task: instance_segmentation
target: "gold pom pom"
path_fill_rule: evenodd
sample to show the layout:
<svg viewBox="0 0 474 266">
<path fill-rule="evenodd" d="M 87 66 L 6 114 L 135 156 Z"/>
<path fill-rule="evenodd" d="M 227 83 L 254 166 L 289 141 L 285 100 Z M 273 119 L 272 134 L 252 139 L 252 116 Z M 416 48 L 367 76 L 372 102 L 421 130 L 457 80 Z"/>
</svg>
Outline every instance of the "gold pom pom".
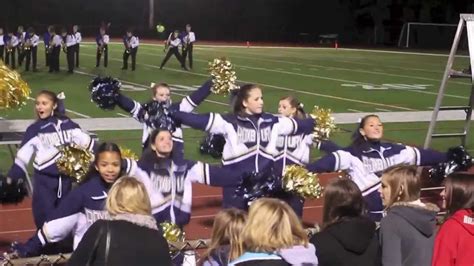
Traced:
<svg viewBox="0 0 474 266">
<path fill-rule="evenodd" d="M 94 154 L 88 150 L 79 147 L 75 145 L 63 145 L 58 148 L 61 154 L 60 158 L 56 162 L 59 172 L 71 177 L 78 183 L 81 182 L 86 175 L 89 169 L 90 165 L 94 160 Z"/>
<path fill-rule="evenodd" d="M 5 110 L 10 109 L 20 108 L 21 106 L 25 105 L 31 93 L 31 91 L 28 85 L 21 77 L 17 72 L 10 69 L 0 60 L 0 108 Z"/>
<path fill-rule="evenodd" d="M 176 224 L 169 222 L 164 222 L 159 224 L 162 230 L 164 238 L 169 242 L 184 242 L 185 238 L 185 234 Z"/>
<path fill-rule="evenodd" d="M 332 132 L 336 129 L 336 125 L 335 124 L 334 119 L 331 115 L 331 109 L 327 109 L 321 108 L 319 106 L 315 106 L 310 114 L 310 115 L 314 120 L 315 118 L 315 125 L 313 134 L 314 140 L 328 140 Z"/>
<path fill-rule="evenodd" d="M 139 159 L 138 155 L 135 153 L 130 149 L 120 146 L 119 146 L 122 158 L 125 158 L 135 160 L 135 161 Z"/>
<path fill-rule="evenodd" d="M 229 92 L 237 87 L 235 83 L 237 79 L 232 63 L 225 58 L 217 58 L 210 62 L 209 63 L 209 67 L 210 73 L 212 77 L 213 85 L 211 91 L 216 94 L 222 94 L 224 95 L 229 93 Z"/>
<path fill-rule="evenodd" d="M 322 194 L 323 187 L 319 183 L 319 179 L 317 174 L 310 172 L 302 166 L 296 165 L 291 165 L 285 167 L 284 173 L 282 177 L 282 184 L 285 191 L 293 193 L 304 198 L 321 198 Z"/>
</svg>

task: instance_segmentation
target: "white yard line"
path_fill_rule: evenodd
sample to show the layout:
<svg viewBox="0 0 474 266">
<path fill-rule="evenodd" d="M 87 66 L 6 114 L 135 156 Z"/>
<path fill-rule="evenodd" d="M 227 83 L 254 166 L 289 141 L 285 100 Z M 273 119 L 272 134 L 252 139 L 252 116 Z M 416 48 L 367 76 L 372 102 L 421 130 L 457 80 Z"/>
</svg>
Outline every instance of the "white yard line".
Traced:
<svg viewBox="0 0 474 266">
<path fill-rule="evenodd" d="M 376 110 L 384 112 L 391 112 L 391 110 L 382 108 L 375 108 Z"/>
<path fill-rule="evenodd" d="M 352 112 L 359 113 L 363 113 L 363 111 L 355 109 L 349 108 L 347 110 Z"/>
<path fill-rule="evenodd" d="M 321 97 L 335 99 L 343 101 L 350 102 L 360 103 L 377 106 L 387 107 L 394 108 L 399 110 L 414 111 L 415 109 L 404 107 L 393 105 L 371 102 L 341 97 L 330 95 L 305 91 L 291 89 L 283 87 L 268 84 L 264 84 L 256 81 L 252 81 L 238 80 L 238 82 L 247 83 L 256 83 L 266 87 L 273 88 L 279 90 L 288 91 L 293 93 L 297 93 L 316 96 Z M 170 71 L 184 73 L 198 76 L 209 77 L 209 75 L 171 68 L 167 68 L 163 71 Z M 158 66 L 146 64 L 142 64 L 138 63 L 137 65 L 147 66 L 152 68 L 159 69 Z M 118 59 L 111 58 L 112 61 L 122 62 L 122 60 Z M 95 55 L 82 53 L 84 55 L 92 57 L 95 57 Z M 349 83 L 355 83 L 352 81 L 346 81 Z M 337 81 L 343 81 L 342 79 Z M 362 84 L 361 82 L 357 84 Z M 367 83 L 362 83 L 365 84 Z"/>
</svg>

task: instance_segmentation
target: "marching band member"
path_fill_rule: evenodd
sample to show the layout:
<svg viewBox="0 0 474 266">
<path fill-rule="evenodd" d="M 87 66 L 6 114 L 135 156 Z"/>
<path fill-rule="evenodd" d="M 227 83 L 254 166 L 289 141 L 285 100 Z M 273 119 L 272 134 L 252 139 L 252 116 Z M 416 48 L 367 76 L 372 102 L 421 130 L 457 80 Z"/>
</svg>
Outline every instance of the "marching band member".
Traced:
<svg viewBox="0 0 474 266">
<path fill-rule="evenodd" d="M 189 60 L 189 69 L 193 69 L 193 45 L 196 40 L 195 33 L 191 31 L 191 26 L 192 25 L 188 24 L 186 26 L 186 30 L 184 38 L 183 36 L 183 40 L 182 53 L 183 61 L 186 65 L 186 59 L 188 56 Z"/>
<path fill-rule="evenodd" d="M 125 50 L 123 54 L 123 65 L 122 70 L 124 70 L 128 69 L 128 59 L 131 54 L 132 66 L 132 71 L 135 71 L 136 65 L 136 56 L 139 44 L 139 38 L 133 35 L 133 34 L 132 30 L 128 29 L 124 38 L 124 40 Z"/>
<path fill-rule="evenodd" d="M 74 54 L 76 46 L 76 42 L 74 33 L 68 32 L 65 27 L 62 32 L 63 42 L 63 51 L 65 48 L 65 50 L 67 57 L 68 73 L 73 73 L 74 65 L 75 67 L 74 60 Z"/>
<path fill-rule="evenodd" d="M 73 32 L 76 42 L 74 51 L 75 59 L 75 67 L 78 68 L 79 66 L 79 60 L 80 44 L 82 41 L 82 37 L 81 32 L 78 31 L 79 29 L 78 25 L 74 25 L 73 28 Z"/>
<path fill-rule="evenodd" d="M 12 33 L 14 32 L 8 32 L 4 39 L 5 44 L 6 48 L 5 59 L 5 64 L 10 66 L 13 69 L 17 68 L 16 67 L 16 61 L 15 52 L 19 43 L 18 38 Z"/>
<path fill-rule="evenodd" d="M 51 24 L 49 27 L 48 25 L 47 31 L 44 33 L 43 38 L 44 43 L 45 47 L 44 49 L 45 51 L 45 66 L 49 66 L 51 60 L 50 57 L 50 51 L 51 53 L 50 44 L 52 39 L 51 37 L 53 30 L 54 32 L 54 28 Z"/>
<path fill-rule="evenodd" d="M 99 67 L 102 55 L 104 55 L 104 67 L 107 67 L 108 63 L 108 51 L 109 35 L 106 34 L 106 30 L 105 27 L 101 27 L 99 31 L 99 35 L 97 35 L 96 40 L 97 47 L 96 60 L 96 67 Z"/>
<path fill-rule="evenodd" d="M 48 54 L 49 52 L 49 60 L 50 58 L 49 67 L 49 71 L 50 73 L 55 72 L 59 72 L 60 53 L 62 44 L 63 41 L 61 36 L 57 34 L 56 33 L 54 28 L 55 27 L 51 28 L 50 36 L 49 49 Z"/>
<path fill-rule="evenodd" d="M 188 70 L 182 57 L 178 50 L 180 45 L 181 45 L 181 40 L 178 36 L 180 32 L 176 30 L 170 34 L 168 39 L 166 42 L 165 46 L 165 50 L 168 49 L 167 53 L 160 66 L 160 71 L 164 66 L 171 56 L 172 55 L 174 54 L 183 69 Z"/>
<path fill-rule="evenodd" d="M 0 29 L 0 60 L 4 61 L 4 49 L 5 45 L 3 28 L 1 26 Z"/>
<path fill-rule="evenodd" d="M 39 41 L 39 36 L 35 34 L 34 28 L 30 27 L 28 29 L 28 37 L 25 42 L 25 47 L 24 47 L 26 58 L 25 71 L 29 71 L 30 67 L 31 59 L 32 57 L 32 64 L 33 72 L 37 72 L 37 48 Z"/>
<path fill-rule="evenodd" d="M 18 59 L 18 64 L 21 68 L 24 58 L 25 58 L 25 54 L 24 47 L 27 36 L 26 32 L 24 31 L 24 27 L 20 25 L 17 29 L 17 36 L 19 43 L 17 47 Z"/>
</svg>

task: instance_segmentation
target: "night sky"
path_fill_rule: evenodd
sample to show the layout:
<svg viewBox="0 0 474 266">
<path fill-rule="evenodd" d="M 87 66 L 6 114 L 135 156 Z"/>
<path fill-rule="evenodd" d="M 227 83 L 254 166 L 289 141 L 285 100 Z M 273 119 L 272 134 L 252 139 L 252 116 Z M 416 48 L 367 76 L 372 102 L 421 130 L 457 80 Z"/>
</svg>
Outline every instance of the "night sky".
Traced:
<svg viewBox="0 0 474 266">
<path fill-rule="evenodd" d="M 448 23 L 458 23 L 460 13 L 474 13 L 474 1 L 468 0 L 310 0 L 155 0 L 155 24 L 162 22 L 168 30 L 183 29 L 186 22 L 191 24 L 201 40 L 243 41 L 314 42 L 318 40 L 318 35 L 337 33 L 342 42 L 358 44 L 393 44 L 397 41 L 402 25 L 409 21 Z M 134 27 L 140 36 L 157 36 L 148 27 L 149 0 L 1 0 L 0 27 L 15 28 L 19 24 L 36 27 L 38 32 L 43 32 L 48 24 L 63 25 L 80 24 L 85 35 L 94 35 L 101 21 L 111 22 L 110 35 L 119 37 L 128 26 Z"/>
</svg>

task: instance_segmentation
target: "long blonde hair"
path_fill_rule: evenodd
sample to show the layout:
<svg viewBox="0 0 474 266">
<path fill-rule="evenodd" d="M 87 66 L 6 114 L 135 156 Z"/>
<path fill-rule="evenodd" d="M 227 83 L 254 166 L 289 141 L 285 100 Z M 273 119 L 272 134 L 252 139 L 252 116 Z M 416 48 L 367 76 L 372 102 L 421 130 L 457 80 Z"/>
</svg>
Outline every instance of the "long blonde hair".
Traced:
<svg viewBox="0 0 474 266">
<path fill-rule="evenodd" d="M 106 208 L 108 212 L 112 216 L 120 214 L 129 213 L 134 214 L 151 215 L 151 206 L 148 194 L 144 186 L 141 182 L 136 179 L 132 177 L 125 176 L 119 178 L 114 184 L 109 191 L 106 203 Z"/>
<path fill-rule="evenodd" d="M 247 218 L 246 212 L 233 208 L 221 210 L 216 216 L 214 220 L 210 243 L 208 248 L 203 257 L 202 262 L 208 260 L 212 252 L 224 245 L 230 245 L 228 259 L 227 263 L 233 260 L 240 256 L 243 252 L 241 237 L 242 231 L 245 225 Z"/>
<path fill-rule="evenodd" d="M 390 208 L 394 203 L 399 202 L 408 202 L 417 200 L 420 198 L 421 184 L 419 176 L 417 174 L 417 170 L 416 166 L 402 165 L 398 165 L 389 168 L 385 170 L 382 176 L 382 180 L 386 182 L 390 188 L 390 197 L 385 207 Z"/>
<path fill-rule="evenodd" d="M 243 247 L 245 251 L 260 252 L 273 252 L 283 248 L 289 248 L 295 245 L 302 245 L 307 246 L 308 242 L 308 237 L 300 221 L 292 209 L 284 202 L 280 200 L 271 198 L 263 198 L 256 201 L 250 206 L 248 219 L 242 233 Z"/>
</svg>

